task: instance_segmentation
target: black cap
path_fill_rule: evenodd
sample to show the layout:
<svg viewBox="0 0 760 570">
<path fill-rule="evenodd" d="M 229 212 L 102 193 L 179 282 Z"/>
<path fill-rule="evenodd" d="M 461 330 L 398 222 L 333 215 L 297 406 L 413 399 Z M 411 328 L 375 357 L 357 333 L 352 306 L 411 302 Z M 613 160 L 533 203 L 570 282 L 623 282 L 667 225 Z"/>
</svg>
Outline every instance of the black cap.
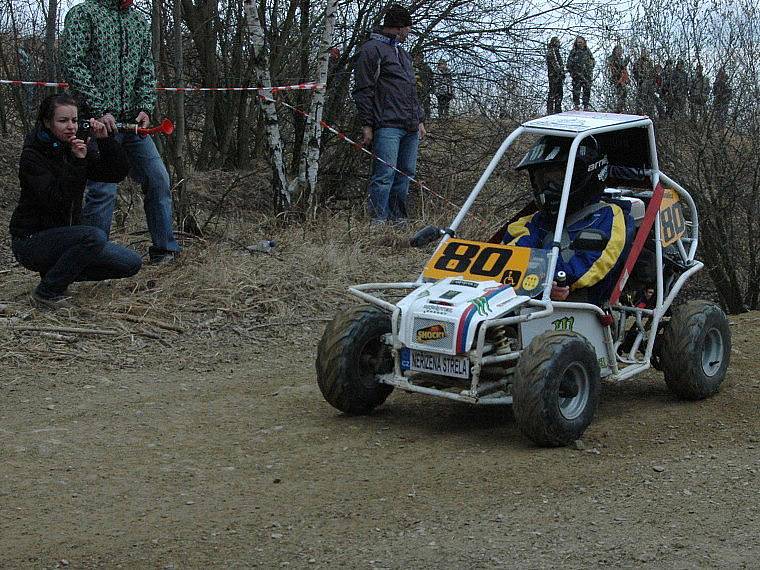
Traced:
<svg viewBox="0 0 760 570">
<path fill-rule="evenodd" d="M 411 26 L 412 22 L 410 12 L 404 7 L 398 4 L 392 4 L 387 8 L 384 19 L 383 26 L 388 27 L 397 28 Z"/>
</svg>

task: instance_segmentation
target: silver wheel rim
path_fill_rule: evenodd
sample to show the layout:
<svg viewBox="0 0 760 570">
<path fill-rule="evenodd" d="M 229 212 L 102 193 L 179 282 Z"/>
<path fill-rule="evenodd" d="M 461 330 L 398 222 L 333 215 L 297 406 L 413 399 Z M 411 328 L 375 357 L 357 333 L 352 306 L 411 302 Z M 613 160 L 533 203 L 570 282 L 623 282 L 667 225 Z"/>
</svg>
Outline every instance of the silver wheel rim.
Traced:
<svg viewBox="0 0 760 570">
<path fill-rule="evenodd" d="M 721 332 L 716 328 L 712 328 L 707 331 L 705 337 L 702 352 L 702 366 L 704 374 L 710 377 L 715 375 L 721 367 L 723 359 L 724 344 Z"/>
<path fill-rule="evenodd" d="M 573 420 L 580 416 L 584 411 L 587 405 L 590 394 L 590 382 L 588 373 L 582 364 L 577 362 L 568 366 L 563 373 L 562 383 L 567 383 L 570 385 L 574 385 L 577 390 L 577 395 L 568 398 L 558 397 L 559 410 L 562 416 L 568 420 Z"/>
</svg>

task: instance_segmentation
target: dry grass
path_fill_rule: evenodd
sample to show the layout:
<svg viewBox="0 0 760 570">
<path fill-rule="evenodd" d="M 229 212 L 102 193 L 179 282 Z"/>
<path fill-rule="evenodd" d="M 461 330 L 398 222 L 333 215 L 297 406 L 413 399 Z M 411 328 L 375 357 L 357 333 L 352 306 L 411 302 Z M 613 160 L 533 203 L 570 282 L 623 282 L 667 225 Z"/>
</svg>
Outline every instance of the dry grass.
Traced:
<svg viewBox="0 0 760 570">
<path fill-rule="evenodd" d="M 229 237 L 214 240 L 184 239 L 185 253 L 175 264 L 158 266 L 146 265 L 134 278 L 95 283 L 79 283 L 72 286 L 74 308 L 43 312 L 30 306 L 28 296 L 39 277 L 14 263 L 0 277 L 0 362 L 3 367 L 52 365 L 57 367 L 89 360 L 97 365 L 118 368 L 138 366 L 172 348 L 198 346 L 212 353 L 232 338 L 258 342 L 313 342 L 324 324 L 341 307 L 358 302 L 347 293 L 348 286 L 359 282 L 415 279 L 430 251 L 412 250 L 406 246 L 409 230 L 371 230 L 366 224 L 351 228 L 345 220 L 335 220 L 269 230 L 268 235 L 257 231 L 267 220 L 230 229 Z M 245 246 L 265 238 L 276 240 L 277 246 L 272 254 L 246 252 Z M 132 242 L 133 235 L 115 235 L 117 241 Z"/>
<path fill-rule="evenodd" d="M 448 186 L 436 188 L 446 199 L 412 193 L 411 208 L 422 218 L 403 230 L 370 230 L 365 217 L 342 204 L 337 215 L 324 211 L 320 220 L 285 226 L 280 218 L 262 214 L 269 190 L 264 165 L 258 165 L 259 175 L 220 172 L 192 173 L 188 186 L 192 211 L 199 223 L 211 217 L 214 222 L 205 227 L 207 238 L 184 237 L 185 253 L 178 263 L 168 266 L 145 266 L 135 278 L 99 283 L 81 283 L 73 286 L 74 308 L 45 313 L 31 307 L 28 297 L 39 278 L 13 261 L 7 232 L 0 232 L 0 346 L 0 367 L 63 366 L 80 361 L 116 368 L 138 366 L 149 358 L 195 346 L 199 358 L 209 357 L 232 342 L 315 341 L 324 323 L 341 307 L 358 302 L 346 290 L 352 284 L 373 281 L 405 281 L 416 278 L 430 252 L 411 250 L 406 244 L 414 230 L 430 222 L 447 226 L 472 185 L 465 175 L 454 177 Z M 120 187 L 120 204 L 116 214 L 114 239 L 144 253 L 150 243 L 144 227 L 140 190 L 127 182 Z M 22 140 L 0 140 L 0 151 L 11 158 L 0 170 L 0 222 L 5 228 L 18 194 L 15 167 Z M 476 207 L 479 220 L 464 227 L 468 235 L 488 236 L 502 215 L 487 204 Z M 248 253 L 244 248 L 265 238 L 278 241 L 272 255 Z M 454 151 L 447 143 L 445 154 L 466 163 L 474 158 Z M 216 213 L 221 192 L 229 192 Z"/>
</svg>

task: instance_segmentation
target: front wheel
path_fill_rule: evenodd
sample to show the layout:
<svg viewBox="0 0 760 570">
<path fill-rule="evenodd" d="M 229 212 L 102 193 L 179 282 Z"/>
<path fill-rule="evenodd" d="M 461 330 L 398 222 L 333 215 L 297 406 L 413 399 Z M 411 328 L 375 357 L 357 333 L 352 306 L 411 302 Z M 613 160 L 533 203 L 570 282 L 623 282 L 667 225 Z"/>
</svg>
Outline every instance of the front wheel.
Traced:
<svg viewBox="0 0 760 570">
<path fill-rule="evenodd" d="M 692 301 L 676 308 L 663 334 L 661 358 L 665 380 L 670 390 L 680 398 L 691 400 L 703 399 L 717 393 L 728 369 L 731 350 L 731 335 L 727 317 L 720 307 L 712 303 L 704 301 Z"/>
<path fill-rule="evenodd" d="M 517 365 L 513 390 L 513 412 L 518 426 L 522 433 L 540 446 L 557 446 L 566 445 L 580 438 L 593 419 L 599 401 L 600 371 L 594 349 L 586 339 L 576 333 L 565 331 L 551 331 L 536 337 L 523 352 Z"/>
<path fill-rule="evenodd" d="M 384 341 L 384 336 L 391 331 L 390 315 L 370 305 L 365 305 L 352 308 L 336 316 L 327 326 L 318 347 L 316 367 L 318 385 L 326 401 L 342 412 L 355 415 L 368 414 L 376 407 L 382 404 L 392 391 L 394 387 L 378 382 L 378 376 L 393 371 L 393 360 L 390 348 Z"/>
</svg>

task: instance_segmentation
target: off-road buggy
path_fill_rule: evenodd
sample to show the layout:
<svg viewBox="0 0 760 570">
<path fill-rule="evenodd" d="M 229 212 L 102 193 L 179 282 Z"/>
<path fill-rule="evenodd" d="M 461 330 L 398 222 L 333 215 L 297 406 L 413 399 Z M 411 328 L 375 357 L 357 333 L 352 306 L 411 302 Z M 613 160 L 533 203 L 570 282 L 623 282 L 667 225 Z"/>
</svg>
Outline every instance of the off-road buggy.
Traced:
<svg viewBox="0 0 760 570">
<path fill-rule="evenodd" d="M 402 283 L 373 283 L 354 286 L 349 291 L 367 303 L 344 311 L 329 323 L 320 342 L 316 366 L 318 384 L 326 401 L 347 414 L 367 414 L 384 402 L 394 388 L 480 405 L 511 404 L 518 428 L 535 443 L 546 446 L 565 445 L 579 438 L 592 420 L 598 405 L 601 378 L 614 383 L 628 380 L 653 366 L 662 371 L 669 389 L 680 398 L 697 400 L 718 392 L 729 363 L 731 338 L 726 316 L 717 305 L 702 300 L 673 305 L 685 282 L 704 266 L 696 257 L 699 234 L 698 214 L 693 199 L 685 189 L 659 169 L 653 126 L 650 118 L 630 115 L 568 112 L 532 120 L 519 127 L 501 145 L 449 228 L 425 228 L 413 238 L 417 243 L 441 240 L 417 281 Z M 455 233 L 508 148 L 522 135 L 567 137 L 572 139 L 554 235 L 562 236 L 576 153 L 581 140 L 592 135 L 606 151 L 610 165 L 604 198 L 625 205 L 636 228 L 611 292 L 605 302 L 551 301 L 550 294 L 560 248 L 556 241 L 549 250 L 502 245 L 498 237 L 487 242 L 460 239 Z M 403 290 L 412 290 L 396 304 L 386 298 Z"/>
</svg>

